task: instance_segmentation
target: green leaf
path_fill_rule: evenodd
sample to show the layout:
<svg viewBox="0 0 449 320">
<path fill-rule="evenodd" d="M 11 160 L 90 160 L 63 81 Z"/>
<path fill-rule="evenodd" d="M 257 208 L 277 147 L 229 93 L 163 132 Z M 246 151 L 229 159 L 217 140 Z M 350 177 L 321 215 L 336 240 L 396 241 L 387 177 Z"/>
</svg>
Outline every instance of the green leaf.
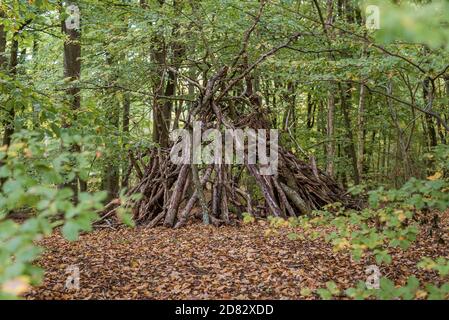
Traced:
<svg viewBox="0 0 449 320">
<path fill-rule="evenodd" d="M 65 238 L 70 241 L 74 241 L 78 239 L 79 233 L 80 228 L 76 222 L 72 220 L 68 220 L 64 225 L 62 229 L 62 232 Z"/>
</svg>

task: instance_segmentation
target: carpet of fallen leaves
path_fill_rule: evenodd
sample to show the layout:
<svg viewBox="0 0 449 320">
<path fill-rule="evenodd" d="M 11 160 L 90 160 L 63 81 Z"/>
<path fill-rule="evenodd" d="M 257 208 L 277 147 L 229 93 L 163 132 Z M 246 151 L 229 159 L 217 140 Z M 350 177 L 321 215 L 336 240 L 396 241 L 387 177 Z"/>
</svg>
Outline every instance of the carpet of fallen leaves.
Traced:
<svg viewBox="0 0 449 320">
<path fill-rule="evenodd" d="M 44 239 L 39 244 L 46 249 L 38 263 L 46 270 L 43 284 L 34 288 L 25 296 L 29 299 L 306 299 L 319 298 L 315 294 L 305 297 L 301 295 L 301 288 L 317 289 L 324 286 L 327 281 L 333 281 L 342 289 L 355 285 L 357 281 L 366 279 L 365 268 L 374 262 L 367 257 L 358 262 L 353 261 L 348 253 L 333 251 L 332 246 L 321 239 L 288 240 L 287 235 L 292 230 L 282 229 L 277 234 L 266 236 L 267 222 L 258 221 L 252 224 L 216 228 L 193 223 L 181 229 L 151 228 L 121 228 L 117 230 L 105 229 L 82 235 L 78 242 L 68 242 L 58 233 Z M 441 224 L 444 242 L 437 241 L 425 231 L 418 237 L 418 241 L 407 251 L 396 250 L 393 254 L 393 264 L 380 267 L 381 274 L 400 284 L 410 275 L 416 275 L 420 280 L 433 281 L 437 279 L 437 273 L 417 269 L 416 264 L 423 256 L 434 257 L 442 256 L 449 257 L 449 235 L 449 214 L 445 214 Z M 80 289 L 75 291 L 66 290 L 67 268 L 72 265 L 80 269 Z"/>
</svg>

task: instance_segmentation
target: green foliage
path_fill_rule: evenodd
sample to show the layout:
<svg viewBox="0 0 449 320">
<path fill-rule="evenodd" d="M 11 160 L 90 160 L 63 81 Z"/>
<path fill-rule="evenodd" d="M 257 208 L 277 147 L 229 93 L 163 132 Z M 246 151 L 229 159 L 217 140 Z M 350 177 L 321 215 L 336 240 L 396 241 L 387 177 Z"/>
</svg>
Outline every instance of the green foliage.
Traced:
<svg viewBox="0 0 449 320">
<path fill-rule="evenodd" d="M 77 154 L 67 152 L 61 152 L 60 145 L 68 140 L 84 141 L 75 137 L 68 137 L 57 139 L 43 136 L 35 132 L 23 131 L 17 134 L 13 144 L 0 150 L 2 188 L 0 194 L 0 286 L 1 298 L 13 297 L 17 294 L 23 293 L 28 285 L 37 283 L 41 280 L 42 271 L 32 264 L 41 251 L 35 242 L 43 236 L 51 234 L 54 228 L 61 226 L 62 234 L 69 240 L 76 240 L 80 232 L 91 230 L 91 224 L 97 217 L 96 211 L 102 207 L 105 196 L 104 192 L 92 193 L 79 193 L 77 205 L 72 202 L 73 192 L 70 188 L 58 188 L 57 184 L 72 180 L 82 172 L 87 158 L 91 157 L 88 152 Z M 9 217 L 10 212 L 19 212 L 26 211 L 31 217 L 22 223 L 13 222 Z M 43 138 L 47 143 L 41 142 Z"/>
<path fill-rule="evenodd" d="M 402 1 L 399 6 L 387 0 L 379 1 L 365 1 L 366 5 L 378 5 L 380 13 L 380 29 L 376 31 L 376 36 L 378 40 L 386 42 L 398 41 L 399 40 L 407 42 L 417 42 L 426 44 L 432 48 L 439 48 L 444 45 L 446 50 L 449 50 L 449 31 L 444 27 L 447 22 L 447 18 L 449 15 L 449 5 L 447 1 L 443 0 L 439 0 L 421 4 L 414 2 Z"/>
<path fill-rule="evenodd" d="M 335 251 L 349 251 L 355 260 L 361 260 L 362 257 L 373 258 L 377 265 L 389 264 L 393 261 L 389 251 L 396 247 L 406 251 L 416 239 L 420 229 L 419 218 L 415 217 L 430 211 L 443 211 L 449 208 L 449 180 L 443 177 L 442 172 L 438 171 L 433 175 L 429 176 L 426 180 L 411 179 L 400 188 L 387 190 L 382 187 L 369 192 L 369 207 L 360 211 L 346 210 L 338 203 L 326 206 L 322 211 L 316 211 L 309 217 L 302 217 L 287 221 L 277 218 L 271 218 L 274 227 L 282 227 L 287 223 L 292 228 L 301 227 L 300 234 L 315 239 L 317 236 L 315 232 L 310 232 L 314 226 L 333 226 L 332 231 L 318 235 L 333 245 Z M 345 290 L 344 294 L 353 299 L 366 299 L 370 298 L 383 299 L 449 299 L 449 281 L 439 286 L 431 283 L 421 283 L 415 276 L 408 278 L 406 284 L 402 286 L 396 286 L 389 278 L 380 277 L 379 289 L 367 289 L 365 282 L 359 282 L 356 287 Z M 449 262 L 447 258 L 441 257 L 435 260 L 424 258 L 417 266 L 423 269 L 437 272 L 444 282 L 449 274 Z M 323 299 L 331 299 L 342 294 L 334 282 L 328 282 L 325 288 L 321 288 L 315 291 Z M 436 167 L 443 171 L 449 157 L 447 146 L 438 148 L 432 156 L 437 162 Z M 364 187 L 356 187 L 351 189 L 353 194 L 363 194 Z M 292 232 L 287 235 L 290 240 L 296 240 L 299 236 L 297 232 Z"/>
<path fill-rule="evenodd" d="M 138 193 L 135 193 L 129 196 L 126 196 L 124 188 L 120 193 L 119 197 L 119 201 L 120 205 L 116 210 L 117 216 L 123 224 L 130 227 L 134 227 L 135 225 L 135 221 L 134 223 L 133 217 L 129 203 L 134 203 L 137 201 L 141 199 L 142 195 Z"/>
<path fill-rule="evenodd" d="M 444 277 L 449 275 L 449 261 L 447 258 L 441 257 L 435 260 L 425 257 L 418 265 L 418 267 L 428 270 L 434 270 L 438 272 L 441 277 Z"/>
<path fill-rule="evenodd" d="M 322 288 L 317 290 L 317 292 L 321 298 L 321 299 L 326 300 L 330 300 L 333 296 L 337 296 L 340 292 L 340 291 L 335 283 L 336 282 L 330 281 L 326 283 L 326 288 Z"/>
<path fill-rule="evenodd" d="M 253 223 L 255 220 L 255 218 L 250 214 L 246 212 L 242 214 L 243 216 L 243 223 L 250 224 L 248 223 Z"/>
<path fill-rule="evenodd" d="M 41 273 L 31 264 L 40 252 L 34 242 L 58 227 L 67 239 L 76 240 L 81 232 L 89 231 L 104 198 L 104 192 L 79 193 L 79 203 L 73 205 L 71 189 L 63 186 L 79 180 L 88 181 L 89 191 L 104 190 L 104 174 L 112 168 L 122 173 L 128 168 L 128 152 L 145 157 L 146 149 L 156 143 L 149 138 L 153 124 L 149 114 L 156 102 L 162 105 L 172 100 L 154 96 L 154 88 L 165 85 L 161 64 L 153 58 L 159 43 L 163 44 L 165 57 L 162 65 L 177 68 L 180 74 L 172 107 L 181 109 L 181 120 L 199 93 L 186 79 L 202 82 L 224 65 L 231 67 L 228 80 L 236 78 L 244 65 L 232 66 L 235 57 L 242 49 L 242 39 L 260 8 L 261 1 L 217 0 L 164 2 L 149 0 L 146 10 L 135 1 L 78 0 L 82 16 L 82 72 L 80 80 L 71 82 L 63 78 L 63 36 L 60 32 L 61 22 L 67 15 L 61 6 L 64 2 L 53 0 L 5 0 L 0 2 L 0 8 L 5 15 L 0 21 L 7 33 L 5 57 L 9 56 L 13 40 L 19 40 L 19 62 L 15 76 L 5 68 L 0 69 L 0 118 L 6 120 L 12 110 L 15 133 L 11 146 L 0 148 L 0 286 L 4 292 L 21 293 L 29 283 L 37 283 Z M 346 185 L 352 185 L 351 147 L 361 147 L 364 157 L 361 172 L 363 185 L 351 186 L 352 195 L 362 195 L 368 187 L 369 207 L 359 212 L 347 211 L 337 202 L 310 216 L 286 221 L 280 218 L 269 218 L 270 233 L 282 226 L 300 227 L 305 233 L 288 232 L 291 240 L 326 238 L 336 251 L 347 250 L 357 261 L 366 255 L 380 265 L 391 263 L 390 248 L 407 249 L 419 233 L 417 215 L 434 210 L 445 210 L 449 205 L 448 178 L 449 148 L 444 144 L 448 137 L 440 122 L 417 111 L 429 109 L 422 90 L 423 78 L 430 77 L 434 89 L 431 110 L 437 115 L 448 115 L 447 69 L 449 36 L 446 26 L 449 9 L 447 1 L 433 1 L 425 4 L 412 1 L 393 2 L 380 0 L 362 4 L 378 5 L 380 10 L 380 30 L 366 30 L 361 19 L 365 8 L 350 0 L 339 10 L 333 8 L 334 16 L 325 33 L 315 3 L 325 17 L 328 2 L 268 1 L 246 45 L 245 57 L 250 64 L 297 32 L 301 32 L 301 37 L 254 69 L 251 80 L 273 127 L 282 128 L 281 139 L 283 146 L 297 154 L 305 152 L 314 155 L 319 166 L 334 165 L 337 179 Z M 424 285 L 418 290 L 414 279 L 401 290 L 383 278 L 380 291 L 370 292 L 358 286 L 347 293 L 355 298 L 425 297 L 445 297 L 447 286 Z M 237 111 L 247 111 L 251 107 L 242 99 L 246 84 L 242 81 L 233 89 L 236 95 L 229 100 Z M 123 223 L 133 226 L 128 204 L 130 200 L 121 192 L 117 215 Z M 82 104 L 77 111 L 68 106 L 66 88 L 79 85 Z M 126 131 L 119 125 L 126 96 L 131 103 L 130 130 Z M 447 262 L 425 260 L 420 266 L 447 276 Z M 334 132 L 327 136 L 329 94 L 335 94 Z M 22 224 L 9 220 L 11 212 L 30 211 L 32 216 Z M 343 112 L 342 98 L 336 91 L 336 85 L 346 88 L 349 124 Z M 337 294 L 335 284 L 329 283 L 319 294 L 325 299 Z M 440 145 L 433 150 L 428 138 L 433 126 Z M 364 111 L 360 105 L 361 87 L 368 87 Z M 315 231 L 314 226 L 330 226 L 333 230 L 325 235 Z M 243 223 L 254 223 L 255 217 L 244 213 Z M 252 190 L 254 200 L 262 197 L 261 190 Z M 326 154 L 330 145 L 339 150 L 333 155 Z M 174 55 L 181 50 L 185 56 L 180 62 Z M 416 156 L 431 151 L 425 158 Z M 17 33 L 26 22 L 30 24 Z"/>
</svg>

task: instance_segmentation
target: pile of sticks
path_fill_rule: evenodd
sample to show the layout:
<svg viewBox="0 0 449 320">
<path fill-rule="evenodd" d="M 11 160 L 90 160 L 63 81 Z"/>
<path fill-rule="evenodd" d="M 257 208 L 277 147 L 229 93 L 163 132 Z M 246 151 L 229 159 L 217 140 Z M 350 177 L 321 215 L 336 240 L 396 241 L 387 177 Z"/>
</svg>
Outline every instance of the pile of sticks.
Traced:
<svg viewBox="0 0 449 320">
<path fill-rule="evenodd" d="M 150 149 L 146 155 L 149 160 L 142 170 L 141 160 L 133 159 L 132 164 L 140 181 L 128 191 L 127 196 L 137 193 L 141 194 L 141 199 L 122 204 L 131 208 L 136 223 L 152 227 L 161 224 L 167 227 L 180 227 L 186 224 L 189 219 L 198 213 L 205 223 L 217 225 L 231 223 L 234 218 L 241 218 L 245 212 L 255 216 L 265 216 L 269 215 L 286 218 L 307 214 L 328 204 L 338 202 L 347 207 L 356 207 L 354 200 L 328 175 L 317 167 L 312 157 L 309 162 L 303 161 L 290 152 L 280 147 L 279 154 L 277 175 L 260 175 L 259 164 L 250 164 L 246 162 L 242 165 L 218 164 L 203 165 L 185 164 L 175 165 L 170 159 L 169 150 L 158 148 Z M 107 205 L 103 218 L 112 218 L 119 205 L 117 201 Z"/>
<path fill-rule="evenodd" d="M 246 162 L 240 165 L 222 164 L 199 165 L 195 164 L 174 164 L 170 161 L 169 150 L 155 148 L 148 151 L 148 160 L 143 170 L 135 158 L 132 162 L 139 181 L 127 194 L 139 193 L 143 196 L 140 200 L 122 204 L 132 208 L 134 219 L 137 223 L 152 226 L 162 224 L 167 227 L 182 227 L 194 213 L 199 211 L 204 223 L 211 223 L 215 225 L 230 223 L 233 217 L 239 217 L 245 212 L 254 215 L 264 216 L 269 215 L 287 218 L 306 214 L 327 204 L 339 202 L 348 207 L 354 206 L 354 202 L 334 180 L 316 166 L 314 158 L 304 161 L 280 147 L 278 151 L 278 173 L 274 175 L 260 175 L 259 165 Z M 297 39 L 302 34 L 298 33 L 288 38 L 285 42 L 263 54 L 251 64 L 247 61 L 246 44 L 232 63 L 217 70 L 204 85 L 173 68 L 167 67 L 179 77 L 197 88 L 198 96 L 196 101 L 187 114 L 185 128 L 190 130 L 196 121 L 201 121 L 206 128 L 229 129 L 245 128 L 260 129 L 268 129 L 270 123 L 267 108 L 262 106 L 262 100 L 253 89 L 252 71 L 267 58 Z M 117 201 L 107 205 L 102 220 L 112 217 L 118 205 Z M 238 96 L 230 95 L 231 90 L 237 85 L 245 88 L 244 93 Z M 250 28 L 245 34 L 244 43 L 248 42 L 249 36 L 254 28 Z"/>
</svg>

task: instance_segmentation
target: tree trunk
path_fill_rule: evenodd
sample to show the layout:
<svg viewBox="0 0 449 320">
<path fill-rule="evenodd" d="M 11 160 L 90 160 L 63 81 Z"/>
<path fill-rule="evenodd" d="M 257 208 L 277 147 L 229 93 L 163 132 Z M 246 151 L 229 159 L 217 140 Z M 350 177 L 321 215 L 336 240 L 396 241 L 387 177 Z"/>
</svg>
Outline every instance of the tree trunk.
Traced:
<svg viewBox="0 0 449 320">
<path fill-rule="evenodd" d="M 430 80 L 427 76 L 423 82 L 423 91 L 424 109 L 432 111 L 433 105 L 433 100 L 434 90 Z M 425 116 L 428 135 L 428 142 L 430 148 L 437 146 L 437 138 L 435 126 L 432 115 L 426 114 Z"/>
<path fill-rule="evenodd" d="M 358 132 L 357 155 L 357 166 L 359 177 L 363 177 L 364 173 L 364 160 L 365 138 L 365 107 L 366 87 L 363 82 L 360 86 L 359 98 L 358 119 L 357 123 L 358 125 Z"/>
<path fill-rule="evenodd" d="M 6 61 L 7 60 L 5 56 L 6 46 L 6 32 L 4 29 L 4 25 L 2 24 L 0 24 L 0 70 L 2 70 Z M 4 12 L 3 12 L 0 7 L 0 18 L 4 18 Z"/>
<path fill-rule="evenodd" d="M 327 105 L 328 103 L 327 114 L 327 133 L 326 156 L 326 170 L 328 174 L 333 178 L 335 174 L 334 164 L 335 154 L 335 136 L 334 132 L 335 104 L 335 100 L 334 91 L 335 85 L 332 81 L 329 86 L 331 86 L 328 91 L 328 98 Z M 330 43 L 332 36 L 332 31 L 329 25 L 334 21 L 333 14 L 333 0 L 327 0 L 326 7 L 327 14 L 326 19 L 326 24 L 327 25 L 323 26 L 324 30 L 328 35 L 328 40 Z M 335 60 L 331 53 L 329 53 L 329 59 Z"/>
<path fill-rule="evenodd" d="M 166 122 L 163 117 L 161 102 L 159 97 L 161 96 L 163 91 L 164 75 L 164 70 L 165 58 L 163 50 L 160 46 L 163 46 L 159 40 L 155 40 L 153 41 L 158 42 L 157 47 L 153 51 L 152 56 L 155 64 L 157 64 L 157 77 L 155 78 L 155 82 L 153 86 L 153 111 L 152 109 L 153 132 L 152 136 L 154 142 L 159 143 L 161 147 L 168 147 L 165 143 L 168 139 L 168 137 L 164 136 L 165 131 L 164 129 Z"/>
<path fill-rule="evenodd" d="M 156 67 L 156 77 L 154 78 L 153 89 L 153 105 L 152 114 L 153 130 L 152 135 L 153 141 L 159 144 L 162 148 L 167 148 L 169 143 L 169 133 L 171 118 L 171 110 L 167 111 L 162 108 L 166 107 L 161 104 L 160 97 L 164 92 L 164 76 L 166 69 L 167 52 L 166 51 L 164 38 L 162 33 L 159 33 L 153 37 L 153 47 L 151 53 L 151 57 Z M 145 9 L 148 7 L 145 0 L 140 1 L 141 6 Z M 164 3 L 164 0 L 159 0 L 158 2 L 161 7 Z"/>
<path fill-rule="evenodd" d="M 169 138 L 171 123 L 171 118 L 173 106 L 173 100 L 167 99 L 164 104 L 163 109 L 160 114 L 161 118 L 160 120 L 161 122 L 160 128 L 161 128 L 159 135 L 159 142 L 162 147 L 168 147 L 169 143 Z M 176 85 L 176 75 L 174 71 L 169 70 L 167 80 L 165 92 L 165 97 L 171 97 L 175 95 Z"/>
<path fill-rule="evenodd" d="M 126 145 L 129 134 L 130 114 L 130 112 L 131 102 L 129 93 L 124 93 L 123 108 L 122 128 L 122 132 L 125 137 L 124 145 L 125 143 Z M 130 165 L 128 157 L 125 155 L 123 160 L 122 175 L 122 180 L 121 187 L 124 188 L 128 188 L 129 186 Z"/>
<path fill-rule="evenodd" d="M 332 91 L 328 91 L 328 98 L 327 121 L 327 163 L 326 170 L 329 175 L 333 177 L 335 173 L 334 170 L 335 148 L 334 122 L 335 106 L 335 99 L 334 95 Z"/>
<path fill-rule="evenodd" d="M 314 125 L 315 121 L 315 115 L 316 103 L 314 102 L 312 97 L 310 93 L 308 93 L 307 96 L 307 128 L 312 129 Z"/>
<path fill-rule="evenodd" d="M 346 152 L 350 159 L 352 164 L 353 172 L 353 177 L 355 185 L 360 184 L 360 179 L 357 166 L 357 157 L 355 148 L 352 128 L 349 108 L 351 104 L 347 102 L 350 101 L 350 96 L 351 92 L 349 88 L 346 91 L 341 84 L 339 84 L 341 104 L 341 108 L 343 115 L 344 122 L 346 131 L 346 137 L 348 141 L 346 143 Z"/>
<path fill-rule="evenodd" d="M 80 41 L 81 35 L 81 30 L 76 28 L 67 28 L 65 20 L 63 20 L 61 24 L 63 33 L 66 37 L 63 48 L 64 54 L 63 53 L 64 67 L 64 79 L 70 82 L 69 86 L 66 91 L 69 100 L 68 102 L 72 111 L 69 121 L 73 121 L 76 116 L 76 112 L 80 107 L 81 103 L 80 90 L 78 85 L 74 84 L 75 81 L 79 81 L 81 73 L 81 45 Z M 78 194 L 78 177 L 72 181 L 65 184 L 66 187 L 70 187 L 74 193 L 74 201 L 77 202 Z M 70 148 L 72 152 L 80 152 L 80 145 L 74 145 Z M 77 1 L 67 1 L 66 4 L 68 6 L 77 4 Z M 63 127 L 70 127 L 70 123 L 66 122 Z M 87 189 L 85 183 L 81 183 L 82 187 Z"/>
<path fill-rule="evenodd" d="M 3 143 L 4 146 L 9 146 L 11 142 L 11 138 L 14 131 L 15 110 L 13 104 L 8 111 L 3 123 L 4 128 Z M 14 79 L 17 73 L 18 57 L 18 51 L 19 47 L 18 40 L 16 39 L 12 40 L 11 47 L 10 55 L 9 72 Z"/>
</svg>

